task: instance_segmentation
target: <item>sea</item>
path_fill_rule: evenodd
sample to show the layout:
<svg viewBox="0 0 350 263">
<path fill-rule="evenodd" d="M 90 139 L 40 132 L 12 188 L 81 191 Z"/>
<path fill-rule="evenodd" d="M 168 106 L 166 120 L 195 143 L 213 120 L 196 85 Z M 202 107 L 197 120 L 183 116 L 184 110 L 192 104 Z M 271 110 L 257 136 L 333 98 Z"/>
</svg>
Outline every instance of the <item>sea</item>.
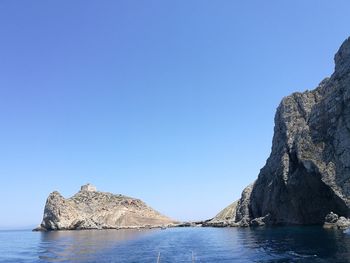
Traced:
<svg viewBox="0 0 350 263">
<path fill-rule="evenodd" d="M 195 227 L 159 229 L 127 230 L 95 230 L 40 232 L 33 232 L 29 230 L 0 231 L 0 262 L 12 263 L 47 262 L 71 262 L 75 263 L 86 262 L 110 263 L 115 262 L 125 263 L 130 262 L 147 262 L 151 263 L 170 262 L 186 262 L 190 263 L 197 262 L 350 262 L 350 235 L 346 231 L 326 229 L 316 226 L 298 227 L 243 228 L 207 228 Z"/>
</svg>

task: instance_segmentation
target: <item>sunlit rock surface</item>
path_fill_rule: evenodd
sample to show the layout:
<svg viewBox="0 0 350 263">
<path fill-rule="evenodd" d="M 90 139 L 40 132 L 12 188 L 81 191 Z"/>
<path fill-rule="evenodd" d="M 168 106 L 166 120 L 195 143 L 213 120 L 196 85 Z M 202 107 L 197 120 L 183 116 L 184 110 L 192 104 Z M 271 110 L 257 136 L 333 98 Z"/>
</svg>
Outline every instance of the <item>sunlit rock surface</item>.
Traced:
<svg viewBox="0 0 350 263">
<path fill-rule="evenodd" d="M 97 191 L 94 186 L 89 184 L 81 187 L 81 190 L 71 198 L 66 199 L 57 191 L 51 193 L 47 199 L 44 211 L 43 219 L 41 225 L 35 230 L 64 230 L 87 229 L 129 228 L 140 227 L 158 227 L 170 225 L 175 221 L 161 214 L 148 206 L 141 200 L 126 196 Z"/>
</svg>

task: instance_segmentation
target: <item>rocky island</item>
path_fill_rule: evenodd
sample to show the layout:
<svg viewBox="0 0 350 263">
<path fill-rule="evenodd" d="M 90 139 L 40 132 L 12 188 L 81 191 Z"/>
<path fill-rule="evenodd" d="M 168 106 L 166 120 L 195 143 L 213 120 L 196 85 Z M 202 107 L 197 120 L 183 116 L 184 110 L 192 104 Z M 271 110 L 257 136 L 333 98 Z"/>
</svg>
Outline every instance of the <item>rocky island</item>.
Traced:
<svg viewBox="0 0 350 263">
<path fill-rule="evenodd" d="M 95 186 L 88 184 L 82 186 L 80 191 L 70 198 L 66 199 L 57 191 L 51 193 L 47 199 L 42 222 L 39 227 L 34 230 L 39 231 L 64 230 L 94 229 L 109 229 L 128 228 L 151 227 L 162 227 L 172 225 L 175 221 L 161 214 L 147 205 L 141 200 L 126 196 L 97 191 Z"/>
<path fill-rule="evenodd" d="M 271 153 L 255 181 L 244 189 L 240 199 L 228 206 L 212 219 L 203 222 L 179 224 L 149 207 L 139 199 L 97 191 L 93 186 L 89 185 L 82 186 L 81 190 L 71 198 L 66 199 L 57 192 L 50 193 L 46 203 L 43 220 L 37 230 L 100 229 L 118 228 L 149 227 L 170 225 L 175 226 L 189 226 L 196 225 L 225 227 L 226 226 L 251 226 L 295 224 L 299 225 L 316 224 L 322 224 L 326 227 L 344 228 L 350 226 L 350 64 L 350 37 L 341 46 L 335 56 L 335 71 L 329 78 L 325 78 L 314 90 L 294 93 L 282 99 L 275 116 L 275 125 Z"/>
<path fill-rule="evenodd" d="M 240 199 L 229 206 L 206 224 L 210 226 L 243 226 L 289 224 L 324 224 L 328 227 L 332 226 L 345 227 L 350 225 L 348 218 L 350 214 L 350 37 L 341 46 L 335 56 L 335 71 L 330 77 L 323 80 L 316 89 L 301 93 L 297 92 L 285 97 L 277 108 L 271 154 L 255 182 L 244 190 Z"/>
</svg>

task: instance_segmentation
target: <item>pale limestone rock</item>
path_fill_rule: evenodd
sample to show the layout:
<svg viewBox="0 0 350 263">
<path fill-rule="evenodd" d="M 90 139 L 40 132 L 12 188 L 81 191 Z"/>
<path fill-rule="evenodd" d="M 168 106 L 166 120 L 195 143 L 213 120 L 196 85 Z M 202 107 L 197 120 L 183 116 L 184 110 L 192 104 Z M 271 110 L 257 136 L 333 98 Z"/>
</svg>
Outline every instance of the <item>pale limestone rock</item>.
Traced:
<svg viewBox="0 0 350 263">
<path fill-rule="evenodd" d="M 212 219 L 203 223 L 203 226 L 226 227 L 227 226 L 237 226 L 236 222 L 235 224 L 235 219 L 236 209 L 238 201 L 236 201 L 228 206 L 220 212 Z"/>
<path fill-rule="evenodd" d="M 67 199 L 63 197 L 56 191 L 50 194 L 45 205 L 43 220 L 37 230 L 63 230 L 86 229 L 126 228 L 147 227 L 157 227 L 170 225 L 176 222 L 175 221 L 161 214 L 148 206 L 141 200 L 121 195 L 115 195 L 110 193 L 97 191 L 94 186 L 89 184 L 81 187 L 80 191 L 72 197 Z"/>
<path fill-rule="evenodd" d="M 323 227 L 326 228 L 341 229 L 345 229 L 350 227 L 350 219 L 346 218 L 342 216 L 340 217 L 336 214 L 332 212 L 330 212 L 327 216 L 326 214 L 325 221 Z"/>
</svg>

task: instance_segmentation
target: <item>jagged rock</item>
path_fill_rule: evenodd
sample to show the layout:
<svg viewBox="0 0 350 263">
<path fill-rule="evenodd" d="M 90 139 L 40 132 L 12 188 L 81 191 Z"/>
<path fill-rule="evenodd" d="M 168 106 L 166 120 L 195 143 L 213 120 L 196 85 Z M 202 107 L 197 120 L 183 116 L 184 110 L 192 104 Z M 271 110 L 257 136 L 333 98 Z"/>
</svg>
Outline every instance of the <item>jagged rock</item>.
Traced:
<svg viewBox="0 0 350 263">
<path fill-rule="evenodd" d="M 254 219 L 249 222 L 249 225 L 252 226 L 266 226 L 264 225 L 269 224 L 270 220 L 270 214 L 267 215 L 263 217 L 254 218 Z"/>
<path fill-rule="evenodd" d="M 332 212 L 330 212 L 325 218 L 324 228 L 344 229 L 345 229 L 350 227 L 350 219 L 343 217 L 344 216 L 338 217 L 338 215 Z"/>
<path fill-rule="evenodd" d="M 268 219 L 264 219 L 264 224 L 323 224 L 325 216 L 332 211 L 340 216 L 338 225 L 345 225 L 345 218 L 350 216 L 350 37 L 341 46 L 335 57 L 335 71 L 330 78 L 324 79 L 314 91 L 298 92 L 284 98 L 278 107 L 275 117 L 275 124 L 273 141 L 271 153 L 265 165 L 261 170 L 257 180 L 243 192 L 232 218 L 237 223 L 241 225 L 257 224 L 268 215 Z"/>
<path fill-rule="evenodd" d="M 336 223 L 335 223 L 337 227 L 338 228 L 342 229 L 346 229 L 346 228 L 350 227 L 350 219 L 348 219 L 344 217 L 340 217 Z"/>
<path fill-rule="evenodd" d="M 338 221 L 339 217 L 338 215 L 332 212 L 331 212 L 327 215 L 326 215 L 325 219 L 325 223 L 336 223 Z"/>
<path fill-rule="evenodd" d="M 249 214 L 249 210 L 250 198 L 253 186 L 253 184 L 250 184 L 244 189 L 241 195 L 241 198 L 238 200 L 236 209 L 234 219 L 240 226 L 249 226 L 250 221 Z"/>
<path fill-rule="evenodd" d="M 244 227 L 249 226 L 249 219 L 245 216 L 248 212 L 248 207 L 250 194 L 252 189 L 252 184 L 243 190 L 242 194 L 240 199 L 234 202 L 221 211 L 212 219 L 206 222 L 205 226 L 223 227 L 230 226 L 240 226 Z"/>
<path fill-rule="evenodd" d="M 43 219 L 41 224 L 36 230 L 41 231 L 52 230 L 96 229 L 123 228 L 144 227 L 167 226 L 176 222 L 149 207 L 145 203 L 138 199 L 121 195 L 115 195 L 110 193 L 97 191 L 94 186 L 89 184 L 81 187 L 81 190 L 71 198 L 66 199 L 57 191 L 51 193 L 47 199 L 44 211 Z"/>
</svg>

